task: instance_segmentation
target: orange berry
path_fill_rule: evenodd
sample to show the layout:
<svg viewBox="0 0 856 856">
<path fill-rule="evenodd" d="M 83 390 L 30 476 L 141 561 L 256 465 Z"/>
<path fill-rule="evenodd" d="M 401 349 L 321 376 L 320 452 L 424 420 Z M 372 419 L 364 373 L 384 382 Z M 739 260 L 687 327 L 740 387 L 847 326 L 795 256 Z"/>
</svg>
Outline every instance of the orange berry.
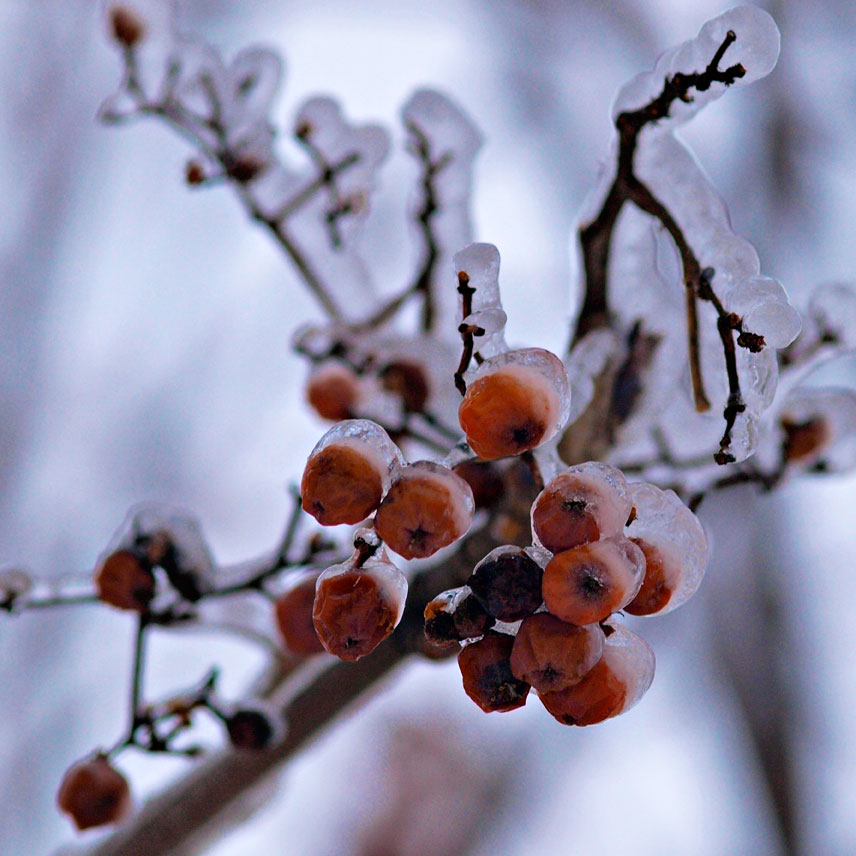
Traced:
<svg viewBox="0 0 856 856">
<path fill-rule="evenodd" d="M 135 553 L 128 550 L 117 550 L 107 556 L 96 571 L 95 581 L 97 594 L 99 599 L 118 608 L 140 612 L 145 612 L 155 593 L 155 578 L 151 570 Z"/>
<path fill-rule="evenodd" d="M 355 524 L 363 520 L 377 508 L 383 495 L 386 465 L 367 445 L 354 441 L 344 440 L 326 446 L 311 455 L 305 468 L 301 484 L 302 507 L 322 525 Z"/>
<path fill-rule="evenodd" d="M 621 533 L 633 506 L 627 495 L 627 486 L 623 474 L 615 468 L 595 461 L 569 468 L 551 479 L 536 499 L 532 509 L 533 534 L 544 548 L 553 553 L 559 553 L 577 546 Z"/>
<path fill-rule="evenodd" d="M 541 693 L 562 690 L 579 682 L 594 666 L 602 655 L 605 634 L 597 624 L 581 627 L 564 622 L 549 613 L 538 613 L 524 619 L 516 636 L 510 659 L 511 670 L 516 677 L 530 684 Z"/>
<path fill-rule="evenodd" d="M 418 363 L 401 360 L 396 360 L 387 364 L 380 372 L 380 378 L 384 389 L 397 395 L 400 399 L 406 412 L 415 413 L 421 412 L 424 408 L 429 395 L 429 385 L 425 370 Z"/>
<path fill-rule="evenodd" d="M 542 590 L 545 604 L 550 613 L 572 624 L 585 625 L 602 621 L 614 612 L 624 607 L 638 592 L 644 576 L 645 558 L 639 547 L 626 538 L 620 537 L 593 542 L 558 554 L 549 563 L 544 571 Z"/>
<path fill-rule="evenodd" d="M 362 568 L 354 568 L 348 563 L 328 568 L 318 579 L 313 611 L 314 628 L 325 650 L 343 660 L 354 661 L 370 653 L 393 632 L 403 613 L 408 584 L 399 570 L 386 559 L 369 559 Z"/>
<path fill-rule="evenodd" d="M 321 417 L 333 421 L 338 421 L 351 418 L 360 399 L 360 388 L 359 379 L 353 370 L 345 364 L 337 361 L 330 361 L 321 364 L 311 375 L 307 384 L 306 394 L 308 402 Z"/>
<path fill-rule="evenodd" d="M 634 615 L 651 615 L 659 612 L 667 606 L 672 596 L 674 590 L 667 580 L 675 575 L 668 573 L 666 565 L 668 561 L 667 557 L 655 546 L 639 538 L 630 539 L 643 551 L 646 561 L 646 570 L 642 586 L 634 599 L 624 607 L 625 611 Z"/>
<path fill-rule="evenodd" d="M 390 549 L 407 559 L 428 557 L 462 537 L 469 529 L 474 513 L 473 496 L 468 484 L 448 468 L 428 461 L 420 461 L 401 469 L 379 507 L 375 516 L 375 529 Z"/>
<path fill-rule="evenodd" d="M 464 689 L 468 696 L 485 712 L 508 711 L 524 706 L 530 689 L 529 684 L 519 680 L 512 673 L 509 660 L 514 642 L 514 637 L 489 631 L 483 638 L 464 647 L 458 657 L 458 663 L 462 676 Z"/>
<path fill-rule="evenodd" d="M 300 582 L 278 598 L 275 603 L 275 616 L 280 633 L 288 650 L 299 655 L 309 656 L 324 651 L 324 647 L 317 636 L 312 618 L 316 589 L 317 573 Z"/>
<path fill-rule="evenodd" d="M 115 823 L 123 819 L 131 812 L 132 806 L 129 786 L 124 776 L 111 766 L 105 755 L 99 755 L 94 758 L 78 762 L 68 769 L 63 778 L 57 796 L 57 804 L 61 811 L 69 815 L 79 830 Z"/>
<path fill-rule="evenodd" d="M 540 699 L 550 714 L 562 724 L 584 726 L 594 724 L 629 710 L 648 689 L 653 679 L 655 664 L 653 652 L 643 639 L 625 628 L 607 626 L 608 633 L 600 660 L 579 682 L 562 690 L 540 693 Z"/>
<path fill-rule="evenodd" d="M 489 460 L 518 454 L 537 447 L 554 436 L 567 415 L 568 383 L 564 367 L 557 357 L 542 349 L 527 349 L 505 353 L 484 363 L 468 387 L 458 413 L 461 426 L 473 451 L 482 458 Z"/>
</svg>

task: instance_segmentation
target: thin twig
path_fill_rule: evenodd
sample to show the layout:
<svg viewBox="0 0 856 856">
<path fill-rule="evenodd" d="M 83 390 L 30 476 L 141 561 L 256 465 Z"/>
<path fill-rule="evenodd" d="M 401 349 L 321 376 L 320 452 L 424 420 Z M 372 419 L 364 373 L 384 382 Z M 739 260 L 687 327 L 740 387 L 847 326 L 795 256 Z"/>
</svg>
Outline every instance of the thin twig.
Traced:
<svg viewBox="0 0 856 856">
<path fill-rule="evenodd" d="M 463 349 L 460 361 L 454 376 L 455 385 L 463 397 L 466 393 L 467 386 L 464 376 L 472 360 L 474 351 L 474 337 L 484 335 L 484 329 L 470 324 L 462 323 L 458 328 L 462 338 Z M 458 276 L 458 284 L 457 289 L 462 298 L 462 317 L 467 318 L 472 312 L 472 297 L 476 290 L 469 285 L 469 275 L 464 271 L 459 271 Z"/>
</svg>

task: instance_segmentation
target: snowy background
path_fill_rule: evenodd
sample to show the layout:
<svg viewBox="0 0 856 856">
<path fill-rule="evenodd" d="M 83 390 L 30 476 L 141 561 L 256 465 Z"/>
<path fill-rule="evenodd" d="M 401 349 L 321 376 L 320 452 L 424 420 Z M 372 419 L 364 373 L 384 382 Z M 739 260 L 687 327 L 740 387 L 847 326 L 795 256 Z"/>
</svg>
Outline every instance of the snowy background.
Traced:
<svg viewBox="0 0 856 856">
<path fill-rule="evenodd" d="M 0 387 L 0 563 L 21 563 L 44 575 L 89 569 L 130 505 L 147 498 L 190 508 L 199 516 L 218 559 L 228 563 L 274 545 L 290 504 L 286 488 L 324 427 L 302 405 L 303 366 L 288 349 L 296 322 L 319 316 L 289 266 L 224 188 L 190 193 L 181 181 L 187 146 L 154 122 L 110 130 L 94 123 L 98 103 L 116 87 L 119 63 L 103 32 L 96 0 L 3 0 L 0 9 Z M 206 851 L 212 856 L 282 852 L 367 856 L 444 853 L 773 854 L 798 852 L 781 831 L 792 823 L 800 853 L 856 853 L 856 668 L 856 629 L 846 610 L 854 576 L 856 478 L 838 477 L 790 485 L 770 499 L 736 491 L 705 504 L 702 515 L 716 546 L 702 592 L 679 612 L 643 625 L 659 663 L 649 695 L 631 714 L 590 730 L 563 729 L 534 703 L 512 716 L 484 716 L 464 697 L 455 665 L 414 664 L 285 769 L 257 815 Z M 437 0 L 429 3 L 190 0 L 182 5 L 182 25 L 230 52 L 259 40 L 285 55 L 286 79 L 275 115 L 285 124 L 307 94 L 333 93 L 353 118 L 396 126 L 398 108 L 417 85 L 449 90 L 480 126 L 487 141 L 476 168 L 475 235 L 500 247 L 509 341 L 560 349 L 568 337 L 569 229 L 609 141 L 609 104 L 617 86 L 727 7 L 719 3 Z M 856 251 L 856 126 L 856 6 L 845 0 L 767 3 L 783 32 L 782 58 L 772 77 L 710 105 L 684 133 L 730 208 L 736 231 L 758 246 L 764 272 L 781 279 L 799 307 L 817 282 L 852 278 Z M 47 854 L 74 837 L 53 806 L 55 790 L 65 767 L 96 745 L 113 742 L 123 726 L 134 622 L 115 610 L 90 607 L 0 620 L 0 855 Z M 196 680 L 214 662 L 223 665 L 226 691 L 238 693 L 261 665 L 258 652 L 230 638 L 162 635 L 152 645 L 147 692 L 154 696 Z M 404 220 L 413 168 L 399 151 L 384 172 L 382 195 L 365 239 L 380 279 L 405 282 L 416 252 Z M 127 755 L 120 761 L 139 799 L 181 774 L 185 762 Z M 788 794 L 777 813 L 763 774 L 765 759 Z"/>
</svg>

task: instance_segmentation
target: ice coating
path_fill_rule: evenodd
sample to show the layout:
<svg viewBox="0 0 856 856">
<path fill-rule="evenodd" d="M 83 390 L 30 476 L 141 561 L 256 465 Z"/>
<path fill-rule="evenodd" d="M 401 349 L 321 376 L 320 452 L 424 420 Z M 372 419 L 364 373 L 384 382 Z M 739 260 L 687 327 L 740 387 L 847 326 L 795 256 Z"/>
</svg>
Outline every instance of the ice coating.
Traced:
<svg viewBox="0 0 856 856">
<path fill-rule="evenodd" d="M 769 14 L 756 6 L 738 6 L 707 22 L 696 37 L 683 43 L 661 55 L 652 71 L 637 75 L 619 91 L 612 108 L 613 120 L 622 112 L 638 110 L 657 96 L 663 89 L 666 79 L 678 73 L 689 74 L 704 71 L 724 42 L 730 30 L 737 37 L 726 49 L 718 67 L 722 71 L 740 63 L 745 71 L 731 86 L 747 85 L 769 74 L 776 65 L 780 48 L 780 36 L 777 26 Z M 672 105 L 667 119 L 658 123 L 658 127 L 673 126 L 687 121 L 707 104 L 721 96 L 727 87 L 724 83 L 714 83 L 705 91 L 691 90 L 691 99 L 688 103 L 677 99 Z"/>
<path fill-rule="evenodd" d="M 419 176 L 412 204 L 412 218 L 416 223 L 428 210 L 433 209 L 427 224 L 433 237 L 435 253 L 431 267 L 429 284 L 434 316 L 432 327 L 439 339 L 460 344 L 456 326 L 461 322 L 458 300 L 456 270 L 450 271 L 453 254 L 472 240 L 472 227 L 470 209 L 474 161 L 482 142 L 481 134 L 462 108 L 444 94 L 433 90 L 423 89 L 416 91 L 403 106 L 402 119 L 407 137 L 407 148 L 416 159 Z M 429 258 L 425 236 L 419 235 L 417 270 L 422 271 Z"/>
<path fill-rule="evenodd" d="M 475 350 L 486 359 L 502 353 L 508 350 L 504 335 L 505 322 L 507 318 L 502 306 L 498 281 L 500 265 L 500 254 L 494 245 L 486 243 L 473 243 L 456 253 L 453 258 L 455 274 L 465 272 L 469 278 L 468 286 L 476 291 L 472 296 L 472 313 L 463 319 L 464 323 L 475 323 L 485 328 L 486 334 L 475 338 Z M 459 307 L 458 320 L 463 316 Z"/>
<path fill-rule="evenodd" d="M 569 423 L 573 424 L 586 409 L 593 399 L 595 390 L 595 381 L 604 370 L 610 360 L 618 354 L 620 346 L 617 334 L 609 328 L 598 328 L 588 333 L 576 343 L 571 351 L 565 358 L 564 362 L 569 381 L 569 387 L 571 394 L 571 402 L 569 412 Z"/>
<path fill-rule="evenodd" d="M 816 289 L 809 303 L 809 313 L 819 328 L 821 335 L 831 336 L 846 347 L 856 347 L 856 292 L 851 284 L 843 283 L 826 283 Z"/>
<path fill-rule="evenodd" d="M 779 419 L 779 424 L 788 423 L 794 427 L 802 426 L 818 419 L 822 421 L 823 437 L 817 448 L 812 450 L 800 463 L 804 466 L 820 466 L 824 471 L 845 472 L 856 466 L 856 393 L 852 389 L 836 387 L 816 387 L 804 385 L 793 389 L 783 404 Z"/>
<path fill-rule="evenodd" d="M 358 450 L 374 463 L 383 480 L 384 490 L 388 487 L 392 476 L 405 463 L 401 451 L 381 426 L 372 421 L 364 419 L 350 419 L 339 422 L 328 430 L 317 443 L 310 454 L 310 459 L 324 449 L 334 444 L 348 446 Z"/>
<path fill-rule="evenodd" d="M 566 469 L 548 482 L 533 504 L 531 514 L 533 540 L 536 545 L 549 552 L 549 548 L 542 542 L 536 522 L 536 510 L 552 495 L 560 496 L 563 502 L 578 502 L 585 506 L 579 510 L 593 519 L 598 531 L 596 537 L 590 540 L 621 534 L 633 506 L 624 474 L 613 466 L 599 462 L 586 462 Z M 576 543 L 563 548 L 568 550 Z"/>
<path fill-rule="evenodd" d="M 629 495 L 636 509 L 636 517 L 626 530 L 627 537 L 642 540 L 656 548 L 663 559 L 663 567 L 666 574 L 665 584 L 673 591 L 667 604 L 655 614 L 660 615 L 670 612 L 688 600 L 698 590 L 706 569 L 708 554 L 706 537 L 697 516 L 670 490 L 663 490 L 651 484 L 637 483 L 629 485 Z"/>
<path fill-rule="evenodd" d="M 755 276 L 742 281 L 727 294 L 725 301 L 726 309 L 742 317 L 744 330 L 763 336 L 767 345 L 776 348 L 784 348 L 796 338 L 801 328 L 800 314 L 789 304 L 787 294 L 779 282 L 769 277 Z"/>
<path fill-rule="evenodd" d="M 30 574 L 22 570 L 15 568 L 9 568 L 5 569 L 0 569 L 0 606 L 11 604 L 16 599 L 32 590 L 34 582 Z"/>
<path fill-rule="evenodd" d="M 539 445 L 548 441 L 567 423 L 570 410 L 571 398 L 568 377 L 563 364 L 559 358 L 547 350 L 539 348 L 526 348 L 508 351 L 496 355 L 484 361 L 477 369 L 471 381 L 474 384 L 482 378 L 501 372 L 512 376 L 536 391 L 544 406 L 544 416 L 548 428 Z"/>
<path fill-rule="evenodd" d="M 608 622 L 613 631 L 606 638 L 603 648 L 602 658 L 612 671 L 626 686 L 625 702 L 618 713 L 625 712 L 638 702 L 649 688 L 653 680 L 655 669 L 655 659 L 654 652 L 645 640 L 622 625 L 614 622 Z"/>
</svg>

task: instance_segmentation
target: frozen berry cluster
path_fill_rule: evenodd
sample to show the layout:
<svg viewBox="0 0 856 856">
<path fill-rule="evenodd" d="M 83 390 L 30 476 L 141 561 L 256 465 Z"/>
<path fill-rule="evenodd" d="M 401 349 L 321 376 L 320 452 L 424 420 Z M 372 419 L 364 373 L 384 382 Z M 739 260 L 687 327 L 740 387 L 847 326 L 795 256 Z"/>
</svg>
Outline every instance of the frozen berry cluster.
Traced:
<svg viewBox="0 0 856 856">
<path fill-rule="evenodd" d="M 502 546 L 493 550 L 476 565 L 466 586 L 441 593 L 425 609 L 425 633 L 431 644 L 450 647 L 466 642 L 458 657 L 466 693 L 485 711 L 507 711 L 523 706 L 532 687 L 548 711 L 564 725 L 589 725 L 622 713 L 639 699 L 653 680 L 654 656 L 646 641 L 615 621 L 615 614 L 622 611 L 637 615 L 664 614 L 683 603 L 698 589 L 706 564 L 707 542 L 697 519 L 674 493 L 648 484 L 628 484 L 620 470 L 596 461 L 564 469 L 548 482 L 532 504 L 532 546 Z"/>
</svg>

